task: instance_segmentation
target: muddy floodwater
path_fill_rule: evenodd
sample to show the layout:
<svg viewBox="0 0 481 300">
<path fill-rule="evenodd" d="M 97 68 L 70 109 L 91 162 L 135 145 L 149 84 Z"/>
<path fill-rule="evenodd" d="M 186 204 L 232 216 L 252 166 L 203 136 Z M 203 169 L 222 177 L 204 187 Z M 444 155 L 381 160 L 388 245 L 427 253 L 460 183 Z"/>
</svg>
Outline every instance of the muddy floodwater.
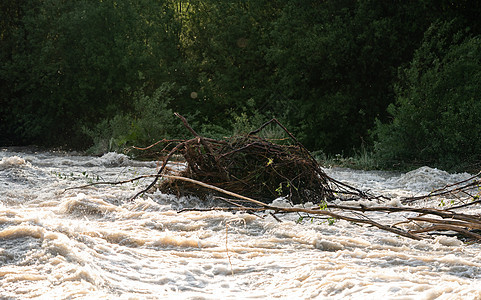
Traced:
<svg viewBox="0 0 481 300">
<path fill-rule="evenodd" d="M 374 228 L 341 221 L 332 222 L 318 219 L 298 221 L 299 214 L 280 215 L 281 223 L 269 214 L 251 214 L 214 211 L 178 213 L 180 209 L 190 207 L 207 207 L 211 205 L 194 198 L 178 198 L 158 191 L 128 202 L 130 197 L 150 183 L 151 178 L 121 185 L 92 187 L 64 191 L 68 188 L 98 181 L 119 181 L 157 172 L 158 162 L 138 162 L 120 154 L 108 153 L 99 158 L 63 153 L 0 149 L 0 299 L 315 299 L 481 299 L 481 248 L 479 244 L 462 242 L 453 236 L 434 236 L 430 239 L 416 241 Z M 364 190 L 389 196 L 392 200 L 383 205 L 400 205 L 400 197 L 426 194 L 436 188 L 468 178 L 471 174 L 449 174 L 440 170 L 425 167 L 403 174 L 335 169 L 325 169 L 331 177 Z M 407 215 L 372 214 L 372 218 L 380 222 L 391 223 L 391 218 L 401 219 Z M 439 207 L 440 199 L 432 199 L 415 205 Z M 471 206 L 468 213 L 481 213 L 479 206 Z M 275 205 L 286 205 L 285 200 L 273 199 Z"/>
</svg>

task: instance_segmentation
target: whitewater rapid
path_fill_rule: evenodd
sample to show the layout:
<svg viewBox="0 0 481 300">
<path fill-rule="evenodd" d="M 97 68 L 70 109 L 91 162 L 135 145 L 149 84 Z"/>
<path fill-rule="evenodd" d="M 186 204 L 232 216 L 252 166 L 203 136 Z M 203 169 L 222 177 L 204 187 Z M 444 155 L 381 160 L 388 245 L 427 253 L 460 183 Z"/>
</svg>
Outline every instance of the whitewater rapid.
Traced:
<svg viewBox="0 0 481 300">
<path fill-rule="evenodd" d="M 328 221 L 316 219 L 297 223 L 299 214 L 280 215 L 281 223 L 269 214 L 252 214 L 215 211 L 200 212 L 196 211 L 178 212 L 182 208 L 207 207 L 211 204 L 195 198 L 181 198 L 156 191 L 130 201 L 131 197 L 151 183 L 149 178 L 121 185 L 95 186 L 78 189 L 65 189 L 99 181 L 119 181 L 155 173 L 160 163 L 135 161 L 122 154 L 108 153 L 99 158 L 59 152 L 37 152 L 25 149 L 0 149 L 0 299 L 255 299 L 374 299 L 382 296 L 388 299 L 481 299 L 481 248 L 479 244 L 460 241 L 456 237 L 435 236 L 431 239 L 416 241 L 374 228 L 340 221 L 330 225 Z M 426 194 L 436 188 L 468 178 L 471 174 L 449 174 L 440 170 L 424 167 L 405 174 L 343 169 L 325 169 L 331 177 L 366 191 L 391 197 L 393 205 L 400 205 L 400 197 Z M 431 199 L 422 203 L 435 207 L 440 204 L 438 199 Z M 468 213 L 481 213 L 480 207 L 471 206 Z M 389 221 L 390 216 L 377 214 L 378 221 Z M 273 199 L 278 206 L 283 200 Z"/>
</svg>

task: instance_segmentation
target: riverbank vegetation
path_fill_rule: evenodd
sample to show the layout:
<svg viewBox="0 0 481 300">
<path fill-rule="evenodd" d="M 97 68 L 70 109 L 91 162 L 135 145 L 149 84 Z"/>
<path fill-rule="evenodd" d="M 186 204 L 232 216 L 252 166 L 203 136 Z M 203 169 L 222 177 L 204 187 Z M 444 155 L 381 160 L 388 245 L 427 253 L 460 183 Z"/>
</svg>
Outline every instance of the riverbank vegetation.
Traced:
<svg viewBox="0 0 481 300">
<path fill-rule="evenodd" d="M 254 129 L 273 117 L 285 124 L 308 149 L 326 158 L 356 157 L 372 168 L 400 168 L 424 164 L 454 171 L 479 169 L 481 160 L 481 124 L 481 20 L 481 4 L 476 1 L 376 1 L 372 0 L 352 1 L 268 1 L 154 0 L 126 1 L 101 0 L 87 1 L 46 0 L 42 1 L 21 0 L 0 2 L 0 145 L 22 145 L 31 144 L 89 150 L 95 153 L 148 145 L 165 138 L 185 138 L 185 134 L 172 112 L 180 112 L 203 136 L 217 138 Z M 272 137 L 281 133 L 272 128 Z"/>
</svg>

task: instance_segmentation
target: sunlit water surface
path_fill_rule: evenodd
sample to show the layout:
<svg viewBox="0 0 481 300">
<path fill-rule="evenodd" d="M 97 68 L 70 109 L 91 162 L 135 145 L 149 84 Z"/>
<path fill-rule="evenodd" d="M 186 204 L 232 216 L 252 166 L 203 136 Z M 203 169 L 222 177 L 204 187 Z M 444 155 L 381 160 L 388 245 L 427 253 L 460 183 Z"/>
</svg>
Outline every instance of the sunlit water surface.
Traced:
<svg viewBox="0 0 481 300">
<path fill-rule="evenodd" d="M 331 225 L 325 220 L 305 220 L 298 225 L 299 214 L 281 215 L 281 223 L 270 215 L 221 212 L 217 211 L 177 213 L 180 209 L 188 207 L 207 207 L 212 204 L 193 198 L 181 198 L 156 192 L 129 202 L 129 198 L 150 183 L 151 178 L 116 186 L 99 186 L 64 191 L 68 188 L 98 181 L 118 181 L 156 172 L 157 163 L 133 161 L 121 154 L 109 153 L 101 157 L 88 157 L 62 153 L 0 150 L 0 299 L 46 298 L 51 299 L 248 299 L 256 298 L 305 299 L 375 299 L 382 296 L 388 299 L 481 299 L 481 253 L 479 244 L 465 244 L 454 237 L 438 236 L 428 240 L 416 241 L 374 228 L 338 221 Z M 425 194 L 435 188 L 467 178 L 470 174 L 452 174 L 425 167 L 405 174 L 357 171 L 344 169 L 326 169 L 327 173 L 334 178 L 372 193 L 390 196 L 393 200 L 383 205 L 399 205 L 399 197 Z M 371 216 L 381 222 L 392 223 L 391 218 L 403 219 L 402 215 L 378 215 Z M 439 200 L 434 199 L 418 205 L 438 206 Z M 480 213 L 479 208 L 471 207 L 469 213 Z M 282 205 L 282 201 L 276 199 L 275 204 Z"/>
</svg>

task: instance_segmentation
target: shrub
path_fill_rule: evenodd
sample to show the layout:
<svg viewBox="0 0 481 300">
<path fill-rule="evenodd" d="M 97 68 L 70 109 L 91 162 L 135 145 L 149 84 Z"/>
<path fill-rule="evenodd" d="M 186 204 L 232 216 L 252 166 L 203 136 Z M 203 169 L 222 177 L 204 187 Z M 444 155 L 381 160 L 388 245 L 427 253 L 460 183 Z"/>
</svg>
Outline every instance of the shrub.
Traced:
<svg viewBox="0 0 481 300">
<path fill-rule="evenodd" d="M 436 22 L 427 30 L 422 44 L 415 54 L 410 66 L 400 71 L 400 81 L 397 87 L 397 96 L 396 103 L 389 106 L 388 111 L 392 116 L 392 122 L 387 124 L 377 121 L 374 135 L 377 140 L 376 153 L 385 166 L 392 166 L 396 164 L 427 164 L 453 171 L 469 168 L 481 161 L 481 141 L 478 137 L 481 130 L 481 54 L 481 37 L 470 37 L 466 30 L 460 30 L 455 20 L 450 22 Z"/>
<path fill-rule="evenodd" d="M 90 148 L 90 152 L 97 153 L 101 153 L 111 151 L 121 151 L 128 147 L 133 145 L 141 147 L 147 146 L 159 140 L 166 138 L 172 138 L 178 135 L 181 124 L 168 106 L 173 99 L 172 94 L 174 91 L 174 84 L 170 83 L 164 83 L 150 95 L 146 95 L 142 89 L 136 91 L 132 94 L 133 108 L 133 112 L 129 114 L 119 114 L 112 118 L 103 120 L 92 129 L 84 128 L 84 132 L 92 138 L 94 145 Z"/>
</svg>

